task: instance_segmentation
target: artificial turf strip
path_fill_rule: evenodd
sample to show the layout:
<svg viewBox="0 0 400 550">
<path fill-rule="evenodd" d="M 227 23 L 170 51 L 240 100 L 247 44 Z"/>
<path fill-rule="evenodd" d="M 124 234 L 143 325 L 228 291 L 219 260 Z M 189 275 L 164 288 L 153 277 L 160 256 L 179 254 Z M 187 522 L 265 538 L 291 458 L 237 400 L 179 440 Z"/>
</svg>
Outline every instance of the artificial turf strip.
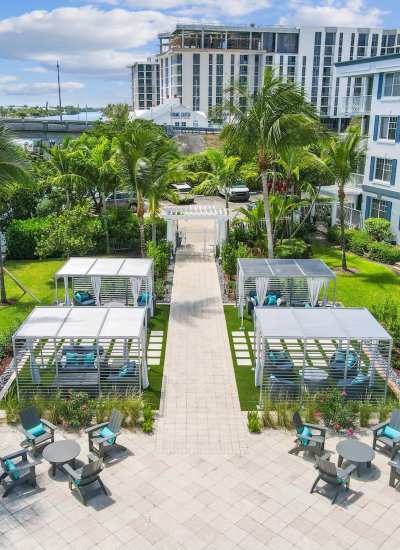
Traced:
<svg viewBox="0 0 400 550">
<path fill-rule="evenodd" d="M 151 331 L 164 331 L 160 361 L 160 365 L 153 365 L 149 366 L 149 374 L 148 372 L 150 386 L 143 393 L 145 400 L 151 404 L 154 409 L 158 410 L 160 406 L 161 391 L 165 356 L 166 344 L 168 332 L 168 325 L 170 309 L 170 305 L 157 305 L 156 308 L 155 316 L 150 319 L 148 327 L 148 338 L 150 335 Z"/>
<path fill-rule="evenodd" d="M 238 315 L 238 309 L 232 305 L 224 305 L 224 312 L 228 333 L 232 359 L 239 398 L 241 410 L 255 410 L 259 402 L 260 390 L 254 386 L 254 372 L 251 366 L 238 366 L 234 350 L 232 332 L 241 330 L 248 331 L 253 331 L 253 324 L 251 319 L 247 315 L 245 317 L 242 330 L 240 326 L 240 319 Z M 251 358 L 253 354 L 251 350 Z"/>
</svg>

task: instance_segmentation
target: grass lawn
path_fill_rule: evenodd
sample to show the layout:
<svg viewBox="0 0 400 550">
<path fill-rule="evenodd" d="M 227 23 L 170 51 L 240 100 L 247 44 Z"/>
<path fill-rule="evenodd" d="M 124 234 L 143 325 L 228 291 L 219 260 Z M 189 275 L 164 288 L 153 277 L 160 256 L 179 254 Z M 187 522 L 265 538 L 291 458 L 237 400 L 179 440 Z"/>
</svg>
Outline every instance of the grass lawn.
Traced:
<svg viewBox="0 0 400 550">
<path fill-rule="evenodd" d="M 53 259 L 48 260 L 32 260 L 6 261 L 6 268 L 30 291 L 41 301 L 41 305 L 51 304 L 55 301 L 54 280 L 54 273 L 61 267 L 65 260 Z M 6 275 L 6 282 L 7 296 L 10 301 L 15 302 L 11 305 L 5 306 L 0 306 L 0 332 L 6 330 L 10 327 L 16 328 L 26 317 L 37 303 L 33 298 L 26 294 L 23 298 L 19 299 L 22 293 L 21 289 Z"/>
<path fill-rule="evenodd" d="M 232 359 L 234 367 L 236 381 L 240 402 L 241 410 L 254 410 L 258 404 L 260 391 L 255 387 L 254 380 L 254 372 L 250 366 L 238 366 L 235 356 L 232 335 L 232 331 L 240 331 L 240 319 L 238 315 L 238 311 L 236 307 L 232 305 L 225 305 L 224 310 L 230 344 Z M 246 332 L 247 344 L 251 343 L 247 331 L 253 331 L 253 324 L 251 319 L 247 316 L 244 319 L 244 329 Z"/>
<path fill-rule="evenodd" d="M 168 329 L 168 325 L 170 309 L 170 305 L 156 305 L 156 315 L 150 320 L 149 327 L 149 331 L 153 330 L 157 331 L 160 330 L 164 331 L 160 362 L 160 366 L 151 366 L 148 374 L 150 385 L 148 389 L 144 391 L 144 396 L 147 401 L 151 403 L 154 409 L 159 409 L 160 402 L 163 373 L 165 353 Z"/>
<path fill-rule="evenodd" d="M 337 278 L 337 300 L 341 302 L 347 307 L 366 307 L 370 309 L 376 304 L 379 304 L 388 299 L 392 300 L 400 305 L 400 277 L 389 268 L 381 264 L 375 263 L 351 253 L 346 253 L 349 268 L 357 270 L 357 273 L 351 275 L 336 272 Z M 326 246 L 319 243 L 313 243 L 313 257 L 322 259 L 330 268 L 340 267 L 341 262 L 341 253 L 339 249 L 332 246 Z"/>
</svg>

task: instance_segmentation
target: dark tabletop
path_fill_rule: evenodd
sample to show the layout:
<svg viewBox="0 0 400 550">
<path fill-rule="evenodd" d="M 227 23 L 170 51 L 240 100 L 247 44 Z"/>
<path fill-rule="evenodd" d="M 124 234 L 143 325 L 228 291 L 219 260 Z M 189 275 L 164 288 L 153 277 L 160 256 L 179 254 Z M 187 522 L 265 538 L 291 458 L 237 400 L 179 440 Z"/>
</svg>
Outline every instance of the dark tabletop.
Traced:
<svg viewBox="0 0 400 550">
<path fill-rule="evenodd" d="M 72 460 L 78 456 L 80 452 L 80 448 L 79 444 L 75 441 L 71 440 L 64 440 L 62 441 L 58 441 L 47 446 L 43 450 L 42 456 L 46 460 L 51 463 L 58 463 L 62 464 L 68 462 Z"/>
<path fill-rule="evenodd" d="M 375 455 L 374 450 L 370 446 L 355 439 L 347 439 L 338 443 L 336 448 L 338 455 L 342 456 L 346 460 L 353 462 L 363 463 L 364 462 L 370 462 L 374 459 Z"/>
<path fill-rule="evenodd" d="M 304 372 L 304 379 L 307 380 L 314 381 L 312 380 L 319 381 L 323 381 L 327 379 L 328 378 L 328 374 L 325 370 L 317 368 L 318 367 L 305 367 Z M 300 375 L 302 375 L 302 370 L 300 370 Z"/>
</svg>

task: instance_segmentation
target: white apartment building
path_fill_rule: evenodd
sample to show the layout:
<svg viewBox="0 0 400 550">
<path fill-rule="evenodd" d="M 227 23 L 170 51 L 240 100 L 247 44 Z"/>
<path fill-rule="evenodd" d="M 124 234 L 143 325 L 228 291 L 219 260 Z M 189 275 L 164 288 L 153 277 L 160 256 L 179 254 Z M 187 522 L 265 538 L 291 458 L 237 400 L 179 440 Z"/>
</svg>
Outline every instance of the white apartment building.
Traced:
<svg viewBox="0 0 400 550">
<path fill-rule="evenodd" d="M 399 165 L 400 155 L 400 53 L 390 55 L 356 60 L 341 63 L 336 66 L 337 75 L 340 79 L 346 81 L 357 82 L 357 89 L 361 90 L 360 95 L 355 95 L 343 98 L 342 106 L 338 109 L 349 115 L 363 117 L 364 127 L 367 138 L 367 150 L 364 174 L 360 188 L 362 199 L 361 211 L 364 219 L 371 217 L 381 217 L 390 221 L 392 231 L 400 243 L 400 169 Z"/>
<path fill-rule="evenodd" d="M 131 82 L 132 104 L 134 111 L 139 110 L 150 109 L 160 104 L 160 80 L 158 59 L 155 57 L 150 57 L 144 62 L 138 62 L 131 66 Z"/>
<path fill-rule="evenodd" d="M 208 114 L 208 110 L 227 100 L 226 91 L 230 86 L 237 83 L 248 88 L 250 92 L 257 90 L 261 85 L 265 66 L 275 67 L 277 74 L 298 83 L 330 127 L 341 130 L 346 126 L 349 116 L 338 112 L 339 97 L 358 95 L 358 82 L 353 80 L 350 85 L 344 79 L 338 80 L 334 63 L 400 52 L 400 30 L 385 30 L 376 28 L 312 27 L 293 28 L 278 26 L 265 27 L 247 26 L 178 25 L 173 32 L 159 35 L 160 51 L 157 57 L 159 65 L 161 103 L 171 98 L 178 98 L 184 105 L 192 107 L 193 111 L 202 111 Z"/>
</svg>

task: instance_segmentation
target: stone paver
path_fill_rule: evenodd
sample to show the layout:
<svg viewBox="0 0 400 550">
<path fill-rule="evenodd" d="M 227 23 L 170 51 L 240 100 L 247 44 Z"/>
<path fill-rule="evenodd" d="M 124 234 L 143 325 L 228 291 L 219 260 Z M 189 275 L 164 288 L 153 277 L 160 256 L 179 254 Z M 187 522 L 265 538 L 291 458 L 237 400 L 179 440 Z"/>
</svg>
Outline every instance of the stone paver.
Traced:
<svg viewBox="0 0 400 550">
<path fill-rule="evenodd" d="M 161 452 L 182 453 L 241 453 L 246 447 L 249 435 L 241 412 L 237 392 L 215 261 L 212 257 L 177 255 L 174 276 L 165 359 L 163 396 L 160 409 L 162 415 L 158 423 L 157 447 Z"/>
</svg>

